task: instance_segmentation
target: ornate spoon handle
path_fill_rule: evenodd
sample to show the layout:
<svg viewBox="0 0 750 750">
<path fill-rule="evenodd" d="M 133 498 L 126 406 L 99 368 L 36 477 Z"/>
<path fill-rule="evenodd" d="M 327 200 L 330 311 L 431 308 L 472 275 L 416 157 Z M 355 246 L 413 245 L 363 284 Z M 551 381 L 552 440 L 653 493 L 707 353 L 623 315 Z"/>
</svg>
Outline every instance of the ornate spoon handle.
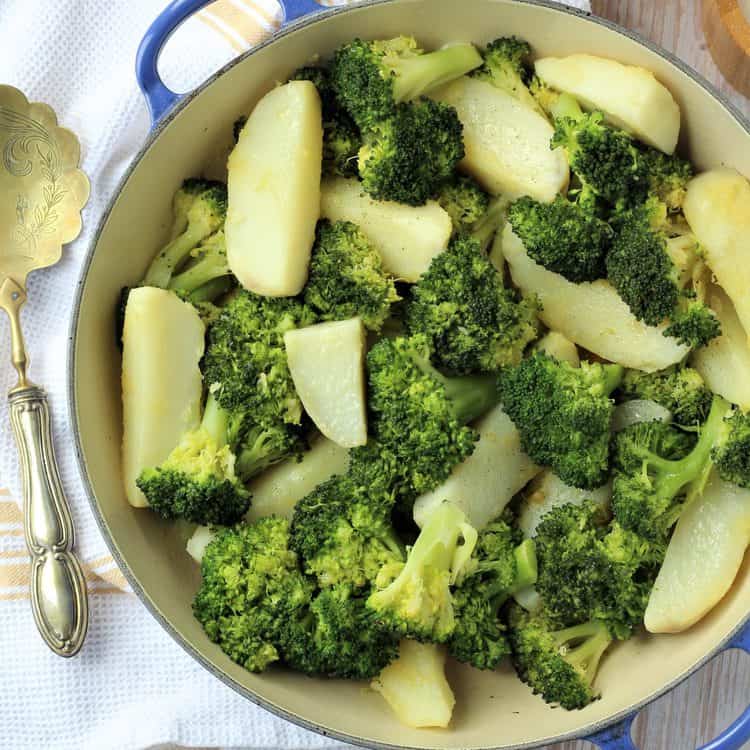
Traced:
<svg viewBox="0 0 750 750">
<path fill-rule="evenodd" d="M 49 410 L 46 393 L 36 386 L 14 389 L 9 395 L 9 406 L 12 424 L 19 452 L 23 483 L 25 528 L 26 543 L 32 560 L 31 579 L 31 595 L 33 614 L 38 628 L 47 645 L 60 656 L 69 657 L 75 655 L 81 647 L 88 627 L 88 608 L 86 586 L 81 565 L 71 550 L 73 543 L 73 526 L 69 508 L 63 492 L 52 442 Z"/>
</svg>

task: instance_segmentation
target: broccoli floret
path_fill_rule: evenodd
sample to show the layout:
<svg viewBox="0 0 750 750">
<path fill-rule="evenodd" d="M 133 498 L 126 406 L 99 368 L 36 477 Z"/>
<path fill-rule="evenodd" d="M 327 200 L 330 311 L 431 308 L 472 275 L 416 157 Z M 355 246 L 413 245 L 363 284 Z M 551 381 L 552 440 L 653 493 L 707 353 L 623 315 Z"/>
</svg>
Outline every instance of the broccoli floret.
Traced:
<svg viewBox="0 0 750 750">
<path fill-rule="evenodd" d="M 542 203 L 529 197 L 521 197 L 510 206 L 508 217 L 515 233 L 522 241 L 530 257 L 546 268 L 576 283 L 595 280 L 606 276 L 604 259 L 612 239 L 612 229 L 606 222 L 600 219 L 588 205 L 570 201 L 558 194 L 552 203 Z"/>
<path fill-rule="evenodd" d="M 722 444 L 725 438 L 724 419 L 729 413 L 729 406 L 721 397 L 715 396 L 708 417 L 698 433 L 698 442 L 691 446 L 694 436 L 660 422 L 637 423 L 619 432 L 614 439 L 613 462 L 615 469 L 613 485 L 613 509 L 616 518 L 622 526 L 635 532 L 648 539 L 664 540 L 684 508 L 684 500 L 701 491 L 712 466 L 711 453 Z"/>
<path fill-rule="evenodd" d="M 414 102 L 399 104 L 390 117 L 375 124 L 363 133 L 363 145 L 358 154 L 358 167 L 364 190 L 375 199 L 394 201 L 415 206 L 423 204 L 438 191 L 442 183 L 452 175 L 457 164 L 464 157 L 463 128 L 454 107 L 427 99 L 421 99 Z"/>
<path fill-rule="evenodd" d="M 726 481 L 750 490 L 750 415 L 735 408 L 725 420 L 725 434 L 720 445 L 714 451 L 713 456 L 719 475 Z"/>
<path fill-rule="evenodd" d="M 384 626 L 396 634 L 430 642 L 447 642 L 455 628 L 455 618 L 450 587 L 468 561 L 477 539 L 477 533 L 460 510 L 452 504 L 444 503 L 430 517 L 422 529 L 405 562 L 385 565 L 376 578 L 377 590 L 369 596 L 367 603 Z"/>
<path fill-rule="evenodd" d="M 166 519 L 183 518 L 191 522 L 206 525 L 213 524 L 228 525 L 240 519 L 250 506 L 250 496 L 235 472 L 235 456 L 228 444 L 228 415 L 218 405 L 213 397 L 209 395 L 200 427 L 185 434 L 163 463 L 155 468 L 147 468 L 138 477 L 136 484 L 146 497 L 151 508 Z"/>
<path fill-rule="evenodd" d="M 566 484 L 585 489 L 593 489 L 605 483 L 608 475 L 610 425 L 613 408 L 609 395 L 620 383 L 624 370 L 621 366 L 582 362 L 579 368 L 558 361 L 541 352 L 536 352 L 517 366 L 504 371 L 500 378 L 500 390 L 503 406 L 519 430 L 524 451 L 538 464 L 550 466 Z"/>
<path fill-rule="evenodd" d="M 482 58 L 472 44 L 457 44 L 429 53 L 424 53 L 413 38 L 401 36 L 390 40 L 374 41 L 355 40 L 338 49 L 333 58 L 331 76 L 338 99 L 363 131 L 368 130 L 381 121 L 393 116 L 399 103 L 415 99 L 435 88 L 467 73 L 482 64 Z"/>
<path fill-rule="evenodd" d="M 198 179 L 193 179 L 185 181 L 173 200 L 174 219 L 173 232 L 180 230 L 162 250 L 156 255 L 147 272 L 143 282 L 146 285 L 166 288 L 172 276 L 201 242 L 219 230 L 223 225 L 226 214 L 227 200 L 226 186 L 220 182 Z"/>
<path fill-rule="evenodd" d="M 640 399 L 653 401 L 663 406 L 671 412 L 673 421 L 680 426 L 693 426 L 703 422 L 706 418 L 711 407 L 712 395 L 698 372 L 690 367 L 680 367 L 676 365 L 658 372 L 647 373 L 636 370 L 628 370 L 625 374 L 619 389 L 618 395 L 625 400 Z"/>
<path fill-rule="evenodd" d="M 488 44 L 484 52 L 484 62 L 482 66 L 472 72 L 472 76 L 486 81 L 509 94 L 526 106 L 541 113 L 542 109 L 526 85 L 529 74 L 526 68 L 526 64 L 531 55 L 531 47 L 526 41 L 515 37 L 499 38 Z"/>
<path fill-rule="evenodd" d="M 463 374 L 479 371 L 495 371 L 504 366 L 520 362 L 525 346 L 537 337 L 537 304 L 530 299 L 518 300 L 514 291 L 505 287 L 503 279 L 482 250 L 478 241 L 466 235 L 459 235 L 452 240 L 448 249 L 435 257 L 412 291 L 412 297 L 407 307 L 406 322 L 408 331 L 413 334 L 422 334 L 428 339 L 436 364 L 452 373 Z"/>
<path fill-rule="evenodd" d="M 675 339 L 680 343 L 691 348 L 698 348 L 704 346 L 717 337 L 721 335 L 721 324 L 713 311 L 704 303 L 696 299 L 695 294 L 691 291 L 683 290 L 680 295 L 677 308 L 672 314 L 672 322 L 664 329 L 664 335 Z"/>
<path fill-rule="evenodd" d="M 400 299 L 396 291 L 393 279 L 386 275 L 380 255 L 354 223 L 341 221 L 332 224 L 322 220 L 318 225 L 304 298 L 307 305 L 316 310 L 322 320 L 340 320 L 359 316 L 367 329 L 378 331 L 390 314 L 392 304 Z"/>
<path fill-rule="evenodd" d="M 168 287 L 189 300 L 194 301 L 193 295 L 197 292 L 198 301 L 207 301 L 208 289 L 215 291 L 226 287 L 226 284 L 209 287 L 210 282 L 219 281 L 227 277 L 231 283 L 231 272 L 227 262 L 225 234 L 223 230 L 219 230 L 200 243 L 190 254 L 195 259 L 185 269 L 171 278 Z"/>
<path fill-rule="evenodd" d="M 487 214 L 490 204 L 490 197 L 475 180 L 469 177 L 457 174 L 443 185 L 436 199 L 440 205 L 450 215 L 453 225 L 454 233 L 464 232 L 469 233 L 474 225 Z"/>
<path fill-rule="evenodd" d="M 426 338 L 421 335 L 408 338 L 380 339 L 368 353 L 370 427 L 373 438 L 387 454 L 390 470 L 396 475 L 395 488 L 399 493 L 412 497 L 435 488 L 447 479 L 454 467 L 472 453 L 478 434 L 466 425 L 496 404 L 499 398 L 494 377 L 478 375 L 448 378 L 436 371 L 429 363 L 430 351 Z"/>
<path fill-rule="evenodd" d="M 280 650 L 291 624 L 306 615 L 313 593 L 312 586 L 299 569 L 296 555 L 289 547 L 289 525 L 285 519 L 270 517 L 256 522 L 220 530 L 206 548 L 201 564 L 202 582 L 193 604 L 194 614 L 211 640 L 217 643 L 230 658 L 248 670 L 256 672 L 262 671 L 271 663 L 280 659 Z"/>
<path fill-rule="evenodd" d="M 647 176 L 650 193 L 666 204 L 670 211 L 679 210 L 683 204 L 687 189 L 687 185 L 693 175 L 693 167 L 689 162 L 675 155 L 668 155 L 656 149 L 647 147 L 642 149 L 641 156 L 644 171 Z"/>
<path fill-rule="evenodd" d="M 514 664 L 521 680 L 527 684 L 548 703 L 557 704 L 568 710 L 581 709 L 597 698 L 598 694 L 593 685 L 600 661 L 612 641 L 612 637 L 604 623 L 593 620 L 557 631 L 542 614 L 529 614 L 514 604 L 509 619 Z"/>
</svg>

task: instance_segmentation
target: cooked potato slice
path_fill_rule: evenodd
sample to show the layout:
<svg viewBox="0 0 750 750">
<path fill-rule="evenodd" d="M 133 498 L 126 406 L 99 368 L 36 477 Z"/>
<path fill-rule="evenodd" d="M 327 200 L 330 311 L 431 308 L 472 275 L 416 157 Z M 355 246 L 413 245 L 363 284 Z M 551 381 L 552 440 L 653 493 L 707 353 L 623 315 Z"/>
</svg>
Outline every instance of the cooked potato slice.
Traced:
<svg viewBox="0 0 750 750">
<path fill-rule="evenodd" d="M 722 334 L 692 354 L 691 364 L 701 375 L 710 389 L 745 410 L 750 410 L 750 350 L 745 331 L 731 301 L 720 287 L 711 285 L 707 294 L 707 302 L 716 314 L 721 324 Z"/>
<path fill-rule="evenodd" d="M 750 491 L 722 481 L 714 471 L 702 496 L 693 501 L 684 511 L 678 522 L 668 547 L 665 559 L 650 596 L 644 619 L 647 630 L 654 633 L 674 633 L 684 631 L 703 617 L 723 598 L 735 579 L 750 541 Z"/>
<path fill-rule="evenodd" d="M 286 332 L 284 338 L 289 367 L 295 387 L 305 409 L 315 424 L 325 436 L 339 445 L 349 448 L 364 445 L 367 441 L 367 430 L 364 371 L 365 335 L 363 325 L 359 317 L 347 320 L 328 322 Z"/>
<path fill-rule="evenodd" d="M 201 564 L 207 546 L 214 538 L 216 534 L 215 530 L 207 526 L 198 526 L 186 543 L 186 550 L 196 563 Z"/>
<path fill-rule="evenodd" d="M 472 175 L 488 190 L 496 195 L 501 193 L 512 199 L 526 194 L 543 202 L 551 202 L 557 193 L 567 187 L 569 176 L 568 163 L 562 149 L 551 150 L 550 145 L 553 129 L 548 120 L 537 112 L 521 104 L 516 98 L 486 82 L 472 78 L 463 77 L 431 94 L 432 98 L 454 106 L 464 127 L 464 139 L 466 154 L 460 166 Z"/>
<path fill-rule="evenodd" d="M 456 699 L 445 675 L 446 651 L 444 647 L 405 639 L 401 641 L 398 658 L 382 670 L 380 674 L 371 684 L 372 688 L 383 696 L 403 724 L 413 728 L 436 727 L 444 728 L 449 725 Z"/>
<path fill-rule="evenodd" d="M 732 301 L 750 342 L 750 182 L 736 171 L 729 169 L 717 169 L 700 175 L 689 183 L 684 206 L 685 217 L 705 252 L 705 260 L 718 282 Z"/>
<path fill-rule="evenodd" d="M 549 331 L 535 346 L 536 349 L 542 351 L 560 361 L 567 362 L 575 367 L 580 367 L 580 357 L 576 345 L 559 332 L 555 331 Z"/>
<path fill-rule="evenodd" d="M 453 503 L 465 513 L 470 524 L 480 530 L 502 513 L 509 500 L 540 470 L 521 449 L 519 433 L 512 421 L 499 405 L 492 409 L 475 426 L 479 434 L 479 439 L 472 454 L 454 469 L 448 480 L 439 487 L 417 499 L 413 508 L 414 520 L 421 528 L 433 512 L 445 501 Z"/>
<path fill-rule="evenodd" d="M 260 100 L 248 119 L 228 160 L 228 207 L 225 228 L 228 265 L 245 289 L 266 296 L 288 296 L 298 294 L 306 282 L 316 223 L 319 217 L 322 147 L 321 104 L 315 85 L 308 81 L 292 81 L 271 91 Z"/>
<path fill-rule="evenodd" d="M 126 496 L 130 504 L 137 507 L 148 506 L 147 500 L 135 483 L 143 469 L 156 466 L 165 460 L 185 432 L 197 427 L 200 421 L 202 381 L 199 363 L 204 351 L 205 327 L 194 307 L 180 299 L 172 292 L 151 287 L 141 287 L 130 291 L 126 308 L 123 331 L 122 388 L 123 410 L 123 441 L 122 445 L 123 473 Z"/>
<path fill-rule="evenodd" d="M 535 263 L 527 254 L 523 245 L 508 224 L 495 242 L 501 242 L 502 252 L 508 263 L 514 283 L 525 292 L 537 294 L 543 307 L 540 317 L 547 326 L 559 331 L 570 340 L 605 359 L 632 368 L 650 372 L 663 369 L 682 360 L 689 350 L 674 339 L 663 335 L 664 326 L 656 327 L 648 326 L 634 317 L 626 304 L 607 281 L 601 280 L 591 283 L 575 284 Z"/>
<path fill-rule="evenodd" d="M 422 206 L 414 207 L 392 202 L 378 201 L 365 194 L 359 181 L 355 179 L 328 178 L 323 181 L 321 189 L 321 216 L 332 221 L 350 221 L 358 225 L 380 253 L 386 271 L 407 282 L 415 282 L 429 266 L 432 259 L 447 247 L 453 229 L 450 217 L 434 200 Z"/>
<path fill-rule="evenodd" d="M 612 124 L 631 133 L 641 140 L 669 154 L 674 153 L 680 130 L 680 110 L 669 90 L 655 78 L 652 72 L 640 67 L 628 65 L 609 59 L 585 54 L 576 54 L 563 58 L 543 58 L 535 61 L 535 70 L 539 77 L 552 88 L 569 93 L 576 97 L 585 108 L 601 110 Z"/>
</svg>

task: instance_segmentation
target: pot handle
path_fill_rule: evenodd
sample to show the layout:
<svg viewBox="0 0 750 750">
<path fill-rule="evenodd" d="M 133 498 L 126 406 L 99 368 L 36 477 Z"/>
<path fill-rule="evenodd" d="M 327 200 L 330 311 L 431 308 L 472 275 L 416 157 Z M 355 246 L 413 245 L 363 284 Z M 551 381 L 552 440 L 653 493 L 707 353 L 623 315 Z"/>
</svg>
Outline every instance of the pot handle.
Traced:
<svg viewBox="0 0 750 750">
<path fill-rule="evenodd" d="M 158 72 L 158 60 L 164 45 L 175 30 L 186 20 L 214 0 L 173 0 L 153 22 L 146 32 L 139 46 L 136 57 L 135 68 L 137 82 L 146 100 L 151 117 L 152 129 L 164 116 L 185 95 L 174 92 L 165 85 Z M 279 0 L 284 15 L 283 26 L 305 16 L 325 9 L 314 0 Z"/>
<path fill-rule="evenodd" d="M 631 729 L 637 714 L 633 713 L 617 724 L 583 738 L 593 744 L 601 750 L 638 750 L 633 742 L 631 735 Z M 750 739 L 750 706 L 724 731 L 725 732 L 698 750 L 740 750 Z M 750 623 L 747 623 L 740 631 L 721 651 L 736 648 L 750 654 Z"/>
</svg>

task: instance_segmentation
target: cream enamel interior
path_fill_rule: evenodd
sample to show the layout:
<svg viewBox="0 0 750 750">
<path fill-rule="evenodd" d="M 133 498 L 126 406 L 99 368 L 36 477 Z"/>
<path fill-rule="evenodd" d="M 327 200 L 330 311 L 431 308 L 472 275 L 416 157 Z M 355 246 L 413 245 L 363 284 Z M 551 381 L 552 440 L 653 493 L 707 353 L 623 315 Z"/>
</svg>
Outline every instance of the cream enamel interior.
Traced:
<svg viewBox="0 0 750 750">
<path fill-rule="evenodd" d="M 750 176 L 750 136 L 726 108 L 669 60 L 616 31 L 582 17 L 543 6 L 498 0 L 394 0 L 341 12 L 294 29 L 240 61 L 199 92 L 158 134 L 130 173 L 104 222 L 81 288 L 71 352 L 71 393 L 84 472 L 112 544 L 150 605 L 189 649 L 221 676 L 252 698 L 305 724 L 361 742 L 425 748 L 506 748 L 546 744 L 565 735 L 581 734 L 655 695 L 691 671 L 744 621 L 750 610 L 750 580 L 746 562 L 738 581 L 719 607 L 689 632 L 676 636 L 638 637 L 614 650 L 604 661 L 598 680 L 604 697 L 579 713 L 551 709 L 519 682 L 508 665 L 494 673 L 483 673 L 452 664 L 449 670 L 457 701 L 451 730 L 411 730 L 399 725 L 380 696 L 358 684 L 329 680 L 314 680 L 279 669 L 260 676 L 241 670 L 208 641 L 191 613 L 191 598 L 199 578 L 197 568 L 184 551 L 184 535 L 146 511 L 131 508 L 125 501 L 121 478 L 120 358 L 113 337 L 113 313 L 120 288 L 141 278 L 154 251 L 166 237 L 170 220 L 170 197 L 183 178 L 206 171 L 219 174 L 230 145 L 232 123 L 277 81 L 284 80 L 295 67 L 355 36 L 382 37 L 413 32 L 427 47 L 461 39 L 482 43 L 500 35 L 517 34 L 529 40 L 538 55 L 562 55 L 583 51 L 645 66 L 672 90 L 683 113 L 682 144 L 700 169 L 727 164 Z"/>
</svg>

